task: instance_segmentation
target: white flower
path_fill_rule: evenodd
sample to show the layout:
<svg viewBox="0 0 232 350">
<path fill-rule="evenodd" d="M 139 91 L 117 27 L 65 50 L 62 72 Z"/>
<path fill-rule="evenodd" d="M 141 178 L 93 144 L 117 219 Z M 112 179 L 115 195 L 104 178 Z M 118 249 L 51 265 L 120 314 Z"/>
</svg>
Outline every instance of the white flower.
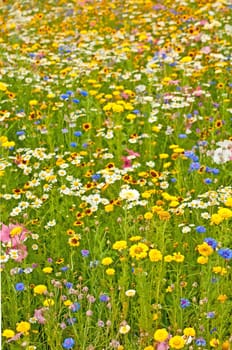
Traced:
<svg viewBox="0 0 232 350">
<path fill-rule="evenodd" d="M 135 296 L 136 292 L 136 290 L 130 289 L 131 290 L 127 290 L 125 293 L 126 296 L 131 297 Z"/>
<path fill-rule="evenodd" d="M 140 193 L 136 190 L 128 188 L 129 189 L 122 189 L 119 194 L 119 197 L 122 199 L 124 199 L 128 201 L 137 201 L 139 199 L 140 195 Z"/>
<path fill-rule="evenodd" d="M 119 328 L 119 333 L 122 334 L 127 334 L 130 330 L 130 326 L 128 325 L 124 325 Z"/>
</svg>

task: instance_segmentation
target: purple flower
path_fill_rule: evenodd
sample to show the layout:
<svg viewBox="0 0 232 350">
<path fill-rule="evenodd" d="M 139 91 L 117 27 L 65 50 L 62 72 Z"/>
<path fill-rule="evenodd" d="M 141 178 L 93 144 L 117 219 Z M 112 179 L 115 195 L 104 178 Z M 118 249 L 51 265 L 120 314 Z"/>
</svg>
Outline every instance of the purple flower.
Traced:
<svg viewBox="0 0 232 350">
<path fill-rule="evenodd" d="M 104 327 L 105 324 L 104 323 L 102 320 L 99 320 L 97 324 L 99 328 L 100 327 Z"/>
<path fill-rule="evenodd" d="M 75 343 L 74 339 L 70 337 L 71 338 L 67 338 L 63 340 L 65 341 L 62 343 L 63 348 L 65 349 L 69 349 L 74 348 L 72 347 L 76 344 Z"/>
<path fill-rule="evenodd" d="M 83 257 L 88 257 L 89 255 L 89 250 L 81 250 L 81 253 Z"/>
<path fill-rule="evenodd" d="M 69 325 L 74 325 L 72 324 L 76 323 L 76 318 L 75 317 L 73 318 L 69 318 L 68 317 L 67 322 Z"/>
<path fill-rule="evenodd" d="M 105 294 L 101 294 L 99 298 L 100 301 L 104 302 L 108 302 L 110 298 L 108 298 L 110 297 Z"/>
<path fill-rule="evenodd" d="M 189 300 L 184 298 L 181 298 L 180 305 L 182 309 L 184 309 L 190 306 L 191 304 Z"/>
</svg>

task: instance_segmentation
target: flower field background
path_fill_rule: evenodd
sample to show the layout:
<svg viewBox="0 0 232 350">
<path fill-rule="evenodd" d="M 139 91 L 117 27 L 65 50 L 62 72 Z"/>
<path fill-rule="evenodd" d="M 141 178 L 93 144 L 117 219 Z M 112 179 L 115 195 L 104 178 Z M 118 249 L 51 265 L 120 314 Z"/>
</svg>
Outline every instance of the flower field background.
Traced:
<svg viewBox="0 0 232 350">
<path fill-rule="evenodd" d="M 158 2 L 149 0 L 77 1 L 54 0 L 42 1 L 2 1 L 0 12 L 1 30 L 0 47 L 0 109 L 1 239 L 2 350 L 59 350 L 63 349 L 86 350 L 104 350 L 232 349 L 232 277 L 231 272 L 232 250 L 231 226 L 232 210 L 232 160 L 231 49 L 232 39 L 231 2 L 226 0 L 166 0 Z"/>
</svg>

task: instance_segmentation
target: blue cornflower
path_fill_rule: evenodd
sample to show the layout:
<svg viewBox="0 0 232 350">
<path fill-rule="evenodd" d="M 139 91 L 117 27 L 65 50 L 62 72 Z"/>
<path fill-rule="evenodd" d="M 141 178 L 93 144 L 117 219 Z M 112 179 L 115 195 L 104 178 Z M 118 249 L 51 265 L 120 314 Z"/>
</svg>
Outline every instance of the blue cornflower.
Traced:
<svg viewBox="0 0 232 350">
<path fill-rule="evenodd" d="M 67 101 L 69 99 L 69 95 L 67 94 L 61 94 L 60 97 L 61 99 Z"/>
<path fill-rule="evenodd" d="M 99 298 L 100 301 L 104 302 L 108 302 L 109 300 L 109 296 L 105 294 L 101 294 Z"/>
<path fill-rule="evenodd" d="M 220 170 L 216 168 L 212 168 L 211 172 L 213 173 L 211 174 L 218 175 L 220 172 Z"/>
<path fill-rule="evenodd" d="M 77 143 L 75 142 L 71 142 L 70 145 L 72 147 L 76 147 L 77 145 Z"/>
<path fill-rule="evenodd" d="M 210 330 L 210 334 L 212 334 L 217 331 L 217 328 L 215 327 Z"/>
<path fill-rule="evenodd" d="M 69 282 L 67 282 L 66 281 L 65 286 L 69 289 L 73 287 L 73 283 Z"/>
<path fill-rule="evenodd" d="M 80 100 L 75 98 L 71 100 L 73 101 L 71 102 L 73 102 L 77 104 L 81 101 Z"/>
<path fill-rule="evenodd" d="M 208 237 L 204 239 L 204 243 L 205 242 L 214 249 L 216 249 L 216 248 L 218 244 L 218 243 L 215 239 L 211 237 Z"/>
<path fill-rule="evenodd" d="M 189 300 L 184 298 L 181 298 L 180 304 L 181 308 L 185 309 L 186 308 L 190 306 L 191 304 Z"/>
<path fill-rule="evenodd" d="M 25 135 L 25 131 L 23 130 L 19 130 L 21 131 L 17 131 L 16 134 L 18 136 Z"/>
<path fill-rule="evenodd" d="M 88 92 L 84 90 L 82 90 L 81 89 L 80 94 L 85 97 L 88 96 Z"/>
<path fill-rule="evenodd" d="M 92 180 L 96 181 L 100 179 L 101 175 L 99 174 L 94 174 L 91 176 Z"/>
<path fill-rule="evenodd" d="M 211 319 L 215 317 L 215 312 L 208 312 L 206 316 L 206 318 Z"/>
<path fill-rule="evenodd" d="M 74 134 L 74 136 L 78 137 L 82 136 L 82 132 L 80 131 L 75 131 Z"/>
<path fill-rule="evenodd" d="M 70 90 L 66 91 L 66 94 L 70 96 L 73 96 L 74 94 L 74 92 Z"/>
<path fill-rule="evenodd" d="M 190 169 L 190 171 L 199 170 L 199 169 L 201 166 L 199 162 L 192 162 L 190 165 L 189 171 Z"/>
<path fill-rule="evenodd" d="M 212 179 L 208 178 L 206 178 L 205 180 L 204 178 L 204 183 L 207 184 L 211 184 L 212 183 Z"/>
<path fill-rule="evenodd" d="M 140 114 L 140 111 L 138 110 L 133 110 L 132 113 L 136 114 Z"/>
<path fill-rule="evenodd" d="M 196 232 L 199 233 L 205 233 L 206 232 L 206 228 L 203 226 L 197 226 L 196 228 Z"/>
<path fill-rule="evenodd" d="M 18 283 L 15 285 L 15 290 L 18 291 L 23 291 L 25 288 L 24 283 L 20 283 L 22 282 Z"/>
<path fill-rule="evenodd" d="M 179 133 L 178 138 L 182 138 L 181 139 L 187 138 L 187 135 L 185 134 L 180 134 Z"/>
<path fill-rule="evenodd" d="M 174 183 L 178 180 L 176 178 L 172 178 L 170 179 L 172 183 Z"/>
<path fill-rule="evenodd" d="M 61 267 L 60 270 L 60 271 L 65 272 L 70 268 L 67 266 L 63 266 L 65 267 Z"/>
<path fill-rule="evenodd" d="M 70 309 L 72 312 L 76 312 L 76 311 L 80 310 L 81 305 L 79 304 L 81 303 L 75 302 L 71 305 L 70 304 Z"/>
<path fill-rule="evenodd" d="M 201 338 L 197 338 L 195 341 L 195 344 L 198 346 L 205 346 L 206 344 L 206 342 L 204 338 L 200 337 Z"/>
<path fill-rule="evenodd" d="M 62 343 L 63 348 L 66 349 L 71 349 L 75 344 L 75 343 L 74 339 L 70 337 L 71 338 L 67 338 L 63 340 L 65 341 Z"/>
<path fill-rule="evenodd" d="M 232 250 L 228 248 L 222 248 L 220 249 L 219 249 L 217 253 L 223 258 L 227 260 L 228 260 L 232 259 Z"/>
<path fill-rule="evenodd" d="M 216 248 L 218 244 L 218 243 L 214 238 L 208 237 L 209 238 L 205 238 L 204 241 L 205 242 L 214 249 L 216 249 Z"/>
</svg>

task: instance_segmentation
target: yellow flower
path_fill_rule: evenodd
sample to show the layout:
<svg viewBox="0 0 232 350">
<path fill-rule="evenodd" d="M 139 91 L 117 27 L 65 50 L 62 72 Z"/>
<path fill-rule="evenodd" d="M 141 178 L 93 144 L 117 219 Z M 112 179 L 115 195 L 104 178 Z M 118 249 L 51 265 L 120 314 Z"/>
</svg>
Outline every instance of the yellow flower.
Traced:
<svg viewBox="0 0 232 350">
<path fill-rule="evenodd" d="M 42 271 L 47 274 L 48 274 L 52 273 L 53 269 L 52 267 L 45 267 L 45 269 L 44 267 Z"/>
<path fill-rule="evenodd" d="M 44 285 L 38 285 L 34 287 L 34 294 L 45 294 L 43 293 L 47 292 L 47 287 Z"/>
<path fill-rule="evenodd" d="M 5 329 L 2 334 L 3 337 L 10 338 L 14 337 L 15 333 L 13 330 L 9 329 Z"/>
<path fill-rule="evenodd" d="M 223 276 L 223 275 L 227 274 L 227 270 L 225 268 L 218 266 L 214 267 L 212 268 L 214 269 L 212 269 L 215 274 L 219 274 Z"/>
<path fill-rule="evenodd" d="M 192 57 L 190 56 L 187 56 L 183 57 L 180 61 L 180 63 L 188 63 L 192 61 Z"/>
<path fill-rule="evenodd" d="M 232 207 L 232 197 L 230 197 L 226 200 L 225 205 L 231 207 Z"/>
<path fill-rule="evenodd" d="M 161 211 L 158 211 L 158 215 L 160 220 L 166 221 L 167 219 L 167 222 L 170 218 L 171 217 L 168 211 L 163 210 L 159 210 Z"/>
<path fill-rule="evenodd" d="M 111 268 L 109 268 L 106 270 L 106 274 L 109 276 L 113 276 L 115 273 L 115 269 Z"/>
<path fill-rule="evenodd" d="M 23 333 L 27 334 L 31 327 L 30 323 L 28 322 L 21 321 L 20 323 L 17 323 L 17 327 L 16 328 L 17 332 Z"/>
<path fill-rule="evenodd" d="M 150 345 L 151 346 L 147 346 L 143 349 L 146 350 L 154 350 L 154 347 Z"/>
<path fill-rule="evenodd" d="M 220 224 L 223 220 L 223 217 L 218 214 L 212 214 L 211 219 L 211 224 L 216 224 L 216 225 Z"/>
<path fill-rule="evenodd" d="M 38 101 L 36 100 L 30 100 L 29 103 L 30 106 L 34 106 L 38 104 Z"/>
<path fill-rule="evenodd" d="M 201 256 L 197 258 L 197 263 L 202 264 L 202 265 L 207 263 L 208 261 L 208 257 L 206 256 Z"/>
<path fill-rule="evenodd" d="M 231 218 L 232 216 L 232 210 L 231 210 L 227 208 L 220 208 L 218 211 L 218 215 L 219 215 L 224 219 Z"/>
<path fill-rule="evenodd" d="M 223 303 L 228 299 L 227 295 L 219 295 L 217 299 L 219 301 L 222 303 Z"/>
<path fill-rule="evenodd" d="M 5 83 L 1 82 L 0 83 L 0 91 L 6 91 L 7 89 L 7 85 Z"/>
<path fill-rule="evenodd" d="M 182 337 L 177 335 L 178 336 L 174 336 L 169 340 L 169 344 L 171 348 L 176 349 L 181 349 L 185 346 L 185 342 L 183 338 Z"/>
<path fill-rule="evenodd" d="M 149 255 L 150 261 L 155 262 L 161 261 L 162 259 L 162 254 L 159 250 L 155 249 L 152 249 L 149 251 Z"/>
<path fill-rule="evenodd" d="M 123 250 L 127 248 L 127 242 L 123 240 L 121 241 L 117 241 L 114 243 L 112 248 L 115 250 L 119 250 L 119 251 Z"/>
<path fill-rule="evenodd" d="M 151 220 L 153 216 L 153 213 L 149 212 L 148 212 L 144 214 L 144 218 L 147 220 Z"/>
<path fill-rule="evenodd" d="M 67 306 L 69 306 L 73 304 L 74 303 L 70 300 L 68 299 L 64 301 L 64 305 Z"/>
<path fill-rule="evenodd" d="M 173 256 L 173 260 L 179 263 L 183 262 L 185 258 L 184 255 L 182 255 L 179 251 L 178 253 L 174 253 Z"/>
<path fill-rule="evenodd" d="M 227 341 L 223 342 L 222 346 L 222 350 L 230 350 L 230 343 L 227 339 Z"/>
<path fill-rule="evenodd" d="M 132 238 L 131 236 L 129 240 L 133 242 L 141 240 L 143 238 L 140 236 L 132 236 Z"/>
<path fill-rule="evenodd" d="M 211 256 L 209 255 L 213 254 L 213 248 L 210 246 L 205 242 L 201 243 L 203 244 L 197 246 L 197 249 L 200 254 L 206 257 Z"/>
<path fill-rule="evenodd" d="M 163 342 L 168 338 L 169 334 L 165 328 L 161 328 L 163 329 L 159 329 L 155 331 L 154 335 L 154 339 L 158 342 Z"/>
<path fill-rule="evenodd" d="M 111 204 L 109 204 L 105 206 L 105 211 L 108 212 L 112 212 L 114 210 L 114 206 Z"/>
<path fill-rule="evenodd" d="M 70 246 L 77 247 L 80 245 L 80 240 L 79 242 L 80 236 L 78 235 L 73 235 L 73 236 L 69 238 L 68 242 Z"/>
<path fill-rule="evenodd" d="M 107 258 L 103 258 L 101 262 L 104 266 L 108 266 L 108 265 L 112 264 L 113 260 L 111 257 L 105 257 Z"/>
<path fill-rule="evenodd" d="M 165 159 L 169 157 L 169 155 L 165 153 L 163 154 L 159 154 L 159 158 L 161 159 Z"/>
<path fill-rule="evenodd" d="M 146 244 L 142 243 L 137 243 L 139 244 L 132 245 L 129 252 L 130 256 L 136 258 L 136 260 L 139 260 L 145 258 L 147 256 L 148 246 Z"/>
<path fill-rule="evenodd" d="M 214 338 L 210 340 L 210 346 L 216 348 L 214 347 L 218 347 L 219 343 L 220 343 L 218 339 Z"/>
<path fill-rule="evenodd" d="M 21 234 L 23 229 L 21 228 L 23 227 L 17 227 L 13 228 L 10 232 L 10 236 L 13 237 L 17 236 Z"/>
<path fill-rule="evenodd" d="M 189 327 L 187 328 L 185 328 L 183 332 L 184 335 L 190 337 L 188 336 L 195 337 L 196 333 L 194 329 L 195 328 Z"/>
<path fill-rule="evenodd" d="M 53 301 L 55 300 L 48 298 L 50 299 L 45 299 L 43 303 L 44 306 L 46 307 L 53 306 L 55 302 Z"/>
<path fill-rule="evenodd" d="M 174 257 L 170 255 L 166 255 L 164 258 L 165 263 L 166 262 L 170 262 L 174 260 L 173 258 Z"/>
</svg>

